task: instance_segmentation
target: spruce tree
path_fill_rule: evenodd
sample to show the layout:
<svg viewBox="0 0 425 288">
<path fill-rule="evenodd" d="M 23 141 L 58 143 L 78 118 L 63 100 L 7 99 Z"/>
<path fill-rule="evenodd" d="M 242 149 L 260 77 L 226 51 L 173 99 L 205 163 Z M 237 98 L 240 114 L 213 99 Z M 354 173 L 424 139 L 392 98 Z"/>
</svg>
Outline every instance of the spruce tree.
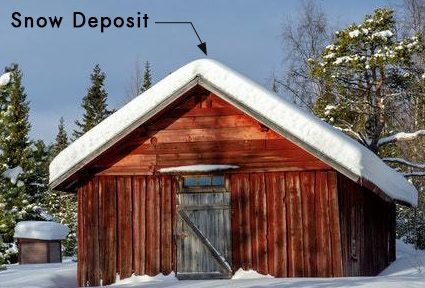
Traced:
<svg viewBox="0 0 425 288">
<path fill-rule="evenodd" d="M 91 79 L 91 85 L 88 89 L 87 95 L 83 98 L 81 107 L 84 109 L 83 119 L 80 121 L 75 121 L 78 128 L 74 130 L 73 137 L 78 138 L 85 133 L 95 126 L 110 115 L 113 112 L 107 109 L 107 99 L 108 95 L 104 87 L 104 82 L 106 78 L 106 74 L 102 72 L 99 65 L 96 64 L 90 77 Z"/>
<path fill-rule="evenodd" d="M 37 171 L 28 134 L 30 129 L 30 124 L 28 120 L 29 114 L 29 106 L 24 89 L 22 85 L 22 74 L 17 64 L 15 64 L 5 69 L 10 73 L 10 81 L 6 86 L 1 87 L 0 126 L 1 135 L 0 142 L 1 151 L 0 162 L 0 200 L 1 204 L 0 211 L 0 233 L 4 242 L 10 247 L 13 245 L 13 233 L 16 223 L 22 220 L 38 219 L 37 206 L 33 201 L 37 196 L 36 181 L 34 176 Z M 10 263 L 16 261 L 16 254 L 9 248 L 4 251 L 0 251 L 5 256 L 5 260 Z"/>
<path fill-rule="evenodd" d="M 59 121 L 58 128 L 58 132 L 56 138 L 55 137 L 54 152 L 55 156 L 69 145 L 68 137 L 66 132 L 65 130 L 64 119 L 62 116 Z"/>
<path fill-rule="evenodd" d="M 2 139 L 3 155 L 6 161 L 7 166 L 11 168 L 18 166 L 25 167 L 28 163 L 28 158 L 30 154 L 30 143 L 28 135 L 31 127 L 28 119 L 29 117 L 29 103 L 26 98 L 27 96 L 22 85 L 22 73 L 17 64 L 13 64 L 10 68 L 6 69 L 11 72 L 11 80 L 8 101 L 4 119 L 4 128 L 7 135 Z"/>
<path fill-rule="evenodd" d="M 143 78 L 143 82 L 140 93 L 142 93 L 149 89 L 152 85 L 151 68 L 149 61 L 147 61 L 145 62 Z"/>
<path fill-rule="evenodd" d="M 68 256 L 72 256 L 76 255 L 77 241 L 76 237 L 77 223 L 77 198 L 75 193 L 68 193 L 49 189 L 45 194 L 43 199 L 42 204 L 49 214 L 52 215 L 54 220 L 60 223 L 65 224 L 70 228 L 70 232 L 62 243 L 64 248 L 64 255 Z M 64 149 L 68 146 L 68 138 L 65 130 L 63 117 L 61 117 L 58 126 L 58 130 L 50 157 L 52 159 Z"/>
</svg>

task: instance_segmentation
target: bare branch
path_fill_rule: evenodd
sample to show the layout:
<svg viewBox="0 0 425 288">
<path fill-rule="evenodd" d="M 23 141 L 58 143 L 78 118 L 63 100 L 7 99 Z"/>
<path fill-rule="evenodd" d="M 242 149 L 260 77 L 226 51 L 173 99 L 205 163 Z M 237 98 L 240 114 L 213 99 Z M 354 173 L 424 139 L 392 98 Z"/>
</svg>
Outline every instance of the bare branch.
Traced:
<svg viewBox="0 0 425 288">
<path fill-rule="evenodd" d="M 400 158 L 393 158 L 390 157 L 386 158 L 382 158 L 383 161 L 388 162 L 396 163 L 412 167 L 421 169 L 425 169 L 425 163 L 417 163 L 411 162 L 407 160 Z"/>
<path fill-rule="evenodd" d="M 418 131 L 410 133 L 402 132 L 397 133 L 390 136 L 379 139 L 378 143 L 378 147 L 391 143 L 395 142 L 406 141 L 410 141 L 415 139 L 421 136 L 425 136 L 425 130 L 418 130 Z"/>
</svg>

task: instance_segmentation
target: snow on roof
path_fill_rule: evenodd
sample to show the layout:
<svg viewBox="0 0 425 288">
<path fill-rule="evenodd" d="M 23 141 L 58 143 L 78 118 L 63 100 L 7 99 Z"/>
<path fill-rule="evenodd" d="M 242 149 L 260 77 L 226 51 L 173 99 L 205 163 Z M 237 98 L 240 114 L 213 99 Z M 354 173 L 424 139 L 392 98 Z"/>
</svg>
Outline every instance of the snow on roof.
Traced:
<svg viewBox="0 0 425 288">
<path fill-rule="evenodd" d="M 10 82 L 11 74 L 10 72 L 6 73 L 5 73 L 0 76 L 0 87 L 6 85 Z"/>
<path fill-rule="evenodd" d="M 356 181 L 365 180 L 376 186 L 392 199 L 403 201 L 417 206 L 417 189 L 399 173 L 388 166 L 372 152 L 351 138 L 310 113 L 306 112 L 237 72 L 216 61 L 207 59 L 201 59 L 192 62 L 175 71 L 120 109 L 86 133 L 59 154 L 50 164 L 50 184 L 55 187 L 62 183 L 76 172 L 153 116 L 188 90 L 198 84 L 215 93 L 220 97 L 238 107 L 264 124 L 300 146 L 348 177 Z"/>
<path fill-rule="evenodd" d="M 239 166 L 235 165 L 210 164 L 199 164 L 195 165 L 191 165 L 172 167 L 162 168 L 158 170 L 158 171 L 162 173 L 181 172 L 206 172 L 219 171 L 239 168 Z"/>
<path fill-rule="evenodd" d="M 69 229 L 66 225 L 55 222 L 43 221 L 23 221 L 16 224 L 14 238 L 23 238 L 45 240 L 61 240 L 65 238 L 69 233 Z"/>
</svg>

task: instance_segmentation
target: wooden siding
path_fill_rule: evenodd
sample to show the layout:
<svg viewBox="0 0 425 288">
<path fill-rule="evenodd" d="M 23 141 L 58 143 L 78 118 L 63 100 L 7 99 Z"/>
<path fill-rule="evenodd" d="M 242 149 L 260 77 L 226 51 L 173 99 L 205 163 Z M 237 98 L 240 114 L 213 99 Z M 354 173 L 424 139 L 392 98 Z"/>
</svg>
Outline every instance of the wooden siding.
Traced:
<svg viewBox="0 0 425 288">
<path fill-rule="evenodd" d="M 316 172 L 294 172 L 250 173 L 232 174 L 230 178 L 232 198 L 232 213 L 233 269 L 237 270 L 240 266 L 244 269 L 253 269 L 263 274 L 270 274 L 279 277 L 329 277 L 343 276 L 338 210 L 337 201 L 338 197 L 336 187 L 336 172 L 318 171 Z"/>
<path fill-rule="evenodd" d="M 174 266 L 173 237 L 175 210 L 175 185 L 171 184 L 171 176 L 136 176 L 132 177 L 128 176 L 117 177 L 113 176 L 93 177 L 79 189 L 78 194 L 79 225 L 78 244 L 79 251 L 78 272 L 78 282 L 80 286 L 96 286 L 114 283 L 116 272 L 123 278 L 129 277 L 133 273 L 137 275 L 155 275 L 161 272 L 169 275 Z"/>
<path fill-rule="evenodd" d="M 380 197 L 338 173 L 338 190 L 342 245 L 343 249 L 342 253 L 343 257 L 345 276 L 372 276 L 376 275 L 389 265 L 395 258 L 395 204 L 390 202 L 383 201 Z"/>
<path fill-rule="evenodd" d="M 26 264 L 49 263 L 58 263 L 62 261 L 61 250 L 61 240 L 43 240 L 33 239 L 19 238 L 17 242 L 18 244 L 19 255 L 18 256 L 18 262 L 21 264 Z"/>
<path fill-rule="evenodd" d="M 239 169 L 226 172 L 226 189 L 230 190 L 232 247 L 230 263 L 234 272 L 239 268 L 252 269 L 279 277 L 321 277 L 374 274 L 395 258 L 394 207 L 368 191 L 360 189 L 351 181 L 338 175 L 331 167 L 203 88 L 196 87 L 153 119 L 138 128 L 72 177 L 67 182 L 78 181 L 78 280 L 79 286 L 112 284 L 117 273 L 123 278 L 132 275 L 154 275 L 176 271 L 176 199 L 177 183 L 174 175 L 162 175 L 157 170 L 164 167 L 199 164 L 227 164 L 240 165 Z M 372 245 L 385 245 L 384 250 L 370 252 Z M 380 212 L 374 211 L 375 205 Z"/>
<path fill-rule="evenodd" d="M 171 107 L 165 110 L 159 115 L 130 134 L 125 139 L 103 154 L 89 166 L 87 171 L 101 175 L 153 175 L 159 168 L 185 165 L 202 164 L 235 164 L 240 166 L 239 172 L 298 171 L 331 169 L 328 165 L 266 127 L 223 100 L 201 87 L 196 87 L 190 91 Z"/>
</svg>

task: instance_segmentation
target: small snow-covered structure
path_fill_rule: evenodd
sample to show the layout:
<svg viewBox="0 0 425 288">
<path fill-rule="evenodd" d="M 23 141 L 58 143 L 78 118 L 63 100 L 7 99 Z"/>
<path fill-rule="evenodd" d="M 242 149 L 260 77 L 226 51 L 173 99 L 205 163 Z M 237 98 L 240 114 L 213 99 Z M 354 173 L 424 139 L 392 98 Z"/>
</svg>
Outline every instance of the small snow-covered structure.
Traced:
<svg viewBox="0 0 425 288">
<path fill-rule="evenodd" d="M 20 264 L 51 263 L 62 262 L 61 244 L 61 240 L 65 239 L 69 232 L 69 228 L 65 225 L 59 223 L 47 221 L 22 221 L 17 224 L 15 228 L 14 238 L 17 238 L 19 256 L 17 257 Z"/>
<path fill-rule="evenodd" d="M 169 274 L 175 270 L 177 279 L 229 278 L 240 268 L 278 277 L 323 277 L 376 275 L 395 259 L 395 202 L 416 206 L 417 192 L 414 186 L 365 147 L 316 117 L 304 111 L 224 65 L 212 60 L 196 60 L 175 71 L 106 119 L 71 144 L 52 161 L 50 167 L 50 184 L 52 188 L 78 193 L 79 285 L 97 285 L 114 283 L 117 272 L 122 279 L 135 275 Z"/>
</svg>

